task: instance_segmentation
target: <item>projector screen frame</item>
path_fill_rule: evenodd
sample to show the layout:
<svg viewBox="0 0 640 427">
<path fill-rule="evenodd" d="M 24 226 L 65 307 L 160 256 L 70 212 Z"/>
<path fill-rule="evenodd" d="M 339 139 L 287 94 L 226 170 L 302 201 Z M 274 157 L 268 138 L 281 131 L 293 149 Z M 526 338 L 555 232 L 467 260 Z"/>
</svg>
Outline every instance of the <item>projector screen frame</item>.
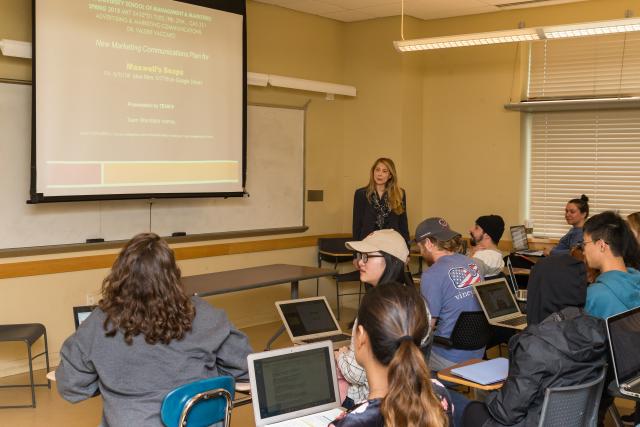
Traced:
<svg viewBox="0 0 640 427">
<path fill-rule="evenodd" d="M 247 143 L 247 43 L 246 4 L 245 0 L 171 0 L 177 3 L 184 3 L 223 11 L 240 15 L 242 16 L 242 160 L 242 170 L 241 175 L 243 191 L 231 192 L 204 192 L 162 193 L 120 193 L 93 195 L 47 196 L 37 192 L 37 162 L 36 139 L 36 109 L 37 85 L 36 76 L 37 60 L 36 51 L 37 47 L 36 40 L 36 2 L 45 0 L 32 0 L 32 86 L 31 151 L 30 180 L 30 196 L 26 204 L 90 201 L 111 200 L 191 198 L 217 198 L 240 197 L 248 196 L 246 189 Z"/>
</svg>

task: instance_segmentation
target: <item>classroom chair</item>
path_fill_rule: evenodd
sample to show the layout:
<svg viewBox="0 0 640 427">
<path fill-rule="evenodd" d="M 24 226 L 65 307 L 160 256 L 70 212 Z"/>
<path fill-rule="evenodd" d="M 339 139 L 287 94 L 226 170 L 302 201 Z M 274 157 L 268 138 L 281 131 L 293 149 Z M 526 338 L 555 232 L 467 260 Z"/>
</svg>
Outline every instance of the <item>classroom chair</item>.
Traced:
<svg viewBox="0 0 640 427">
<path fill-rule="evenodd" d="M 598 410 L 600 399 L 602 393 L 606 372 L 606 365 L 598 378 L 592 381 L 579 385 L 563 387 L 551 387 L 546 389 L 539 423 L 538 427 L 595 427 L 597 423 Z"/>
<path fill-rule="evenodd" d="M 20 341 L 24 342 L 27 348 L 29 367 L 29 384 L 7 385 L 1 385 L 0 388 L 31 387 L 31 405 L 8 405 L 0 406 L 0 408 L 13 408 L 36 407 L 35 390 L 35 386 L 45 386 L 50 388 L 50 380 L 46 383 L 38 384 L 34 382 L 33 367 L 33 360 L 43 355 L 45 356 L 46 364 L 46 372 L 48 373 L 50 368 L 49 363 L 48 346 L 46 329 L 44 325 L 37 323 L 30 324 L 20 324 L 0 325 L 0 342 L 11 342 Z M 40 337 L 44 337 L 44 351 L 32 357 L 32 346 Z"/>
<path fill-rule="evenodd" d="M 475 350 L 486 346 L 491 338 L 492 332 L 489 324 L 483 311 L 469 311 L 467 312 L 461 312 L 457 320 L 450 337 L 448 338 L 437 336 L 434 337 L 434 344 L 448 348 L 452 348 L 464 350 Z"/>
<path fill-rule="evenodd" d="M 233 404 L 232 399 L 235 381 L 231 376 L 220 376 L 200 380 L 177 387 L 166 395 L 161 406 L 161 419 L 166 427 L 202 427 L 209 426 L 223 420 L 225 427 L 229 427 Z"/>
</svg>

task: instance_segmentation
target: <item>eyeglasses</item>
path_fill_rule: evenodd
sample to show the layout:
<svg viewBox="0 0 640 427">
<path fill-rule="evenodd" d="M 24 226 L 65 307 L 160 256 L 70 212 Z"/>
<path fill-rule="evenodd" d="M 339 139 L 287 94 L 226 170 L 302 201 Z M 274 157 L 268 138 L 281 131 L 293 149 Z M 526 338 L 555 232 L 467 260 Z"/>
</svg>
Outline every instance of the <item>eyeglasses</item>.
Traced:
<svg viewBox="0 0 640 427">
<path fill-rule="evenodd" d="M 358 261 L 362 261 L 365 265 L 367 263 L 370 258 L 384 257 L 380 254 L 371 254 L 358 252 L 357 254 L 356 252 L 356 258 Z"/>
<path fill-rule="evenodd" d="M 577 248 L 581 250 L 584 250 L 585 246 L 590 243 L 592 244 L 596 243 L 592 240 L 590 241 L 584 241 L 576 245 Z M 609 243 L 603 240 L 604 243 L 607 244 Z"/>
</svg>

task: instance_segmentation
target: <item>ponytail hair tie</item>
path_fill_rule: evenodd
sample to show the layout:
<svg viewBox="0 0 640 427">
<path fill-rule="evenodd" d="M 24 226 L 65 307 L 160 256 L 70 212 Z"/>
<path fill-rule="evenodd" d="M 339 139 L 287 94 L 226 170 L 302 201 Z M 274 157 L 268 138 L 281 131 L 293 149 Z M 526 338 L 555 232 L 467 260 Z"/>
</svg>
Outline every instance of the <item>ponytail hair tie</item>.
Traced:
<svg viewBox="0 0 640 427">
<path fill-rule="evenodd" d="M 399 347 L 404 341 L 408 341 L 413 342 L 414 340 L 413 336 L 405 335 L 401 337 L 396 341 L 398 346 Z"/>
</svg>

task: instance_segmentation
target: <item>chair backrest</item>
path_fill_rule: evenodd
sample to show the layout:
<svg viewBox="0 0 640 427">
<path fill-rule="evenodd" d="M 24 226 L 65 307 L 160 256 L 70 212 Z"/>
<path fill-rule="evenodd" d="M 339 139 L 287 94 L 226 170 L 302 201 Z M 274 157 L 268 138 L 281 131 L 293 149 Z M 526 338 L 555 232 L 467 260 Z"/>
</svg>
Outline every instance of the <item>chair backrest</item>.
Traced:
<svg viewBox="0 0 640 427">
<path fill-rule="evenodd" d="M 332 253 L 341 254 L 349 253 L 350 251 L 345 246 L 345 242 L 353 240 L 352 238 L 318 238 L 318 250 Z M 338 256 L 333 256 L 321 253 L 319 253 L 319 258 L 326 262 L 337 263 L 350 261 L 354 258 L 352 255 Z"/>
<path fill-rule="evenodd" d="M 161 418 L 166 427 L 200 427 L 209 426 L 224 419 L 224 426 L 229 427 L 235 380 L 229 376 L 221 376 L 196 381 L 178 387 L 167 394 L 164 399 L 161 408 Z"/>
<path fill-rule="evenodd" d="M 461 312 L 456 322 L 450 338 L 453 348 L 465 350 L 474 350 L 482 348 L 486 346 L 491 338 L 492 331 L 483 311 L 471 311 L 467 312 Z"/>
<path fill-rule="evenodd" d="M 598 410 L 606 373 L 606 365 L 597 379 L 580 385 L 552 388 L 547 388 L 546 390 L 539 423 L 539 427 L 595 427 L 597 423 L 597 418 Z"/>
</svg>

